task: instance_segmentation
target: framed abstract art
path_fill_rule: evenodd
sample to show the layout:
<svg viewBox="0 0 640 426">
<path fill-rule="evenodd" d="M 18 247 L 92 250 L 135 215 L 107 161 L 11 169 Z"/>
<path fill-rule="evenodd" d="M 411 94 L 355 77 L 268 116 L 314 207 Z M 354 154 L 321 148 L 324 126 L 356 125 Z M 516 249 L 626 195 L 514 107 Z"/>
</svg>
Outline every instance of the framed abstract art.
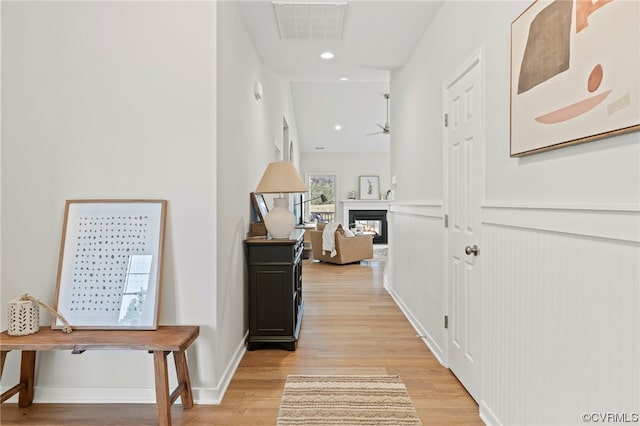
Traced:
<svg viewBox="0 0 640 426">
<path fill-rule="evenodd" d="M 510 156 L 520 156 L 640 129 L 640 2 L 615 0 L 537 0 L 511 23 L 511 81 L 510 85 L 511 129 Z"/>
</svg>

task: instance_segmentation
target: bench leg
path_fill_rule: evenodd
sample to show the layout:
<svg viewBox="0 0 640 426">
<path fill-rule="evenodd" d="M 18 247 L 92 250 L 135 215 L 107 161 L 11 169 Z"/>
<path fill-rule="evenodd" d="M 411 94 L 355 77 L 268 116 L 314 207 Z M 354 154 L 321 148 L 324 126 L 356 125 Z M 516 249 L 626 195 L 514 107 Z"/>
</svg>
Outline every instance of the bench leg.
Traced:
<svg viewBox="0 0 640 426">
<path fill-rule="evenodd" d="M 0 365 L 0 377 L 1 379 L 2 375 L 6 358 L 7 355 L 9 351 L 3 351 L 1 352 Z"/>
<path fill-rule="evenodd" d="M 193 398 L 190 380 L 186 358 L 184 351 L 174 351 L 173 353 L 176 369 L 178 384 L 179 386 L 183 385 L 184 388 L 181 394 L 181 400 L 183 408 L 193 408 Z"/>
<path fill-rule="evenodd" d="M 159 426 L 171 426 L 171 405 L 169 391 L 167 360 L 167 354 L 163 351 L 153 351 L 154 359 L 155 387 L 156 385 L 156 399 L 158 423 Z"/>
<path fill-rule="evenodd" d="M 34 393 L 35 365 L 36 355 L 36 351 L 25 351 L 23 349 L 21 355 L 20 383 L 23 387 L 19 390 L 19 407 L 28 407 L 33 403 Z"/>
</svg>

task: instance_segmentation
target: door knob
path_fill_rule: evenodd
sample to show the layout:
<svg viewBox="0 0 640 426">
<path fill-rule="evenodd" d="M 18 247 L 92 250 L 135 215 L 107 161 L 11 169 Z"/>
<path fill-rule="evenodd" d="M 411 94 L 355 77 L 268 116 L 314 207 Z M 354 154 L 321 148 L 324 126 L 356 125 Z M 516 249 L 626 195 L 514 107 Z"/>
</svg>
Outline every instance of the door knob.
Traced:
<svg viewBox="0 0 640 426">
<path fill-rule="evenodd" d="M 473 254 L 474 256 L 478 256 L 479 252 L 477 245 L 472 245 L 474 246 L 466 246 L 465 248 L 465 252 L 468 256 L 469 255 Z"/>
</svg>

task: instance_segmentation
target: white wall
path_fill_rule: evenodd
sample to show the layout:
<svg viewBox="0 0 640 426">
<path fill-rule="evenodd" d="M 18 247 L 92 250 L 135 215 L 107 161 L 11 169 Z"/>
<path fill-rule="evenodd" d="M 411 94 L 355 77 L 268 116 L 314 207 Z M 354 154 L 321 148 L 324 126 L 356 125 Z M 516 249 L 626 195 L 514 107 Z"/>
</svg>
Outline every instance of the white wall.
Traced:
<svg viewBox="0 0 640 426">
<path fill-rule="evenodd" d="M 2 2 L 2 261 L 1 306 L 26 291 L 48 303 L 53 303 L 65 199 L 102 198 L 157 198 L 169 200 L 160 324 L 201 324 L 201 335 L 187 354 L 196 398 L 210 398 L 216 384 L 216 317 L 211 306 L 216 306 L 216 134 L 215 3 L 115 2 Z M 154 401 L 153 362 L 147 353 L 89 351 L 81 356 L 60 352 L 39 354 L 36 401 Z M 3 389 L 17 381 L 18 354 L 10 353 L 4 370 Z M 41 322 L 48 325 L 50 318 L 41 310 Z M 6 314 L 1 315 L 2 328 L 6 328 Z"/>
<path fill-rule="evenodd" d="M 268 162 L 273 160 L 274 143 L 282 144 L 282 117 L 286 117 L 298 161 L 297 132 L 289 84 L 261 65 L 234 2 L 17 3 L 2 2 L 2 306 L 25 291 L 53 304 L 64 200 L 80 198 L 168 198 L 169 209 L 160 324 L 199 324 L 202 333 L 188 354 L 195 403 L 219 403 L 243 353 L 247 326 L 246 279 L 243 247 L 250 216 L 249 193 L 254 190 Z M 80 358 L 63 352 L 39 355 L 36 401 L 67 402 L 90 401 L 151 402 L 155 400 L 152 361 L 146 353 L 88 351 Z M 2 383 L 4 390 L 17 381 L 18 355 L 9 355 Z M 253 96 L 253 82 L 262 81 L 265 97 L 258 103 Z M 42 324 L 50 322 L 42 312 Z"/>
<path fill-rule="evenodd" d="M 223 206 L 218 212 L 218 243 L 219 263 L 217 278 L 217 298 L 220 302 L 217 306 L 216 315 L 221 326 L 219 344 L 214 362 L 217 370 L 223 368 L 232 360 L 237 363 L 244 352 L 243 338 L 247 328 L 246 311 L 246 289 L 244 273 L 243 240 L 248 225 L 250 188 L 259 179 L 267 149 L 263 132 L 266 120 L 264 116 L 263 104 L 256 102 L 253 93 L 253 82 L 261 79 L 260 63 L 246 34 L 243 22 L 236 12 L 235 5 L 229 2 L 219 2 L 218 7 L 218 118 L 218 145 L 217 192 Z M 220 388 L 226 387 L 235 369 L 226 369 Z"/>
<path fill-rule="evenodd" d="M 303 153 L 301 159 L 301 170 L 303 177 L 308 173 L 314 174 L 325 173 L 338 174 L 338 180 L 336 194 L 338 203 L 336 218 L 342 218 L 342 210 L 339 201 L 347 199 L 351 191 L 355 191 L 359 197 L 359 177 L 365 175 L 380 175 L 380 193 L 384 196 L 390 188 L 390 157 L 388 153 L 380 152 L 366 152 L 364 153 Z"/>
<path fill-rule="evenodd" d="M 638 287 L 640 263 L 640 133 L 626 134 L 521 158 L 509 158 L 509 48 L 510 24 L 531 2 L 446 1 L 405 67 L 392 73 L 392 109 L 391 174 L 399 176 L 391 218 L 392 235 L 411 235 L 411 230 L 421 226 L 422 245 L 393 244 L 390 248 L 391 266 L 389 288 L 419 330 L 424 330 L 431 349 L 446 361 L 446 334 L 440 318 L 447 312 L 443 281 L 443 262 L 432 260 L 443 250 L 442 83 L 478 47 L 484 46 L 486 78 L 485 177 L 485 194 L 481 194 L 483 229 L 483 375 L 480 410 L 488 424 L 582 424 L 581 413 L 595 411 L 640 412 L 640 291 Z M 423 269 L 424 262 L 440 268 L 440 273 Z"/>
<path fill-rule="evenodd" d="M 297 118 L 295 114 L 290 83 L 268 68 L 263 67 L 262 72 L 263 79 L 264 97 L 263 101 L 266 118 L 267 132 L 265 136 L 271 137 L 273 143 L 278 145 L 282 152 L 284 160 L 288 158 L 288 143 L 293 143 L 293 157 L 292 161 L 298 168 L 300 172 L 301 150 L 299 144 L 299 140 Z M 283 140 L 283 117 L 289 126 L 289 141 Z M 274 161 L 273 157 L 267 156 L 267 160 Z"/>
<path fill-rule="evenodd" d="M 249 227 L 250 217 L 250 192 L 254 191 L 268 163 L 273 161 L 274 144 L 282 145 L 282 125 L 284 116 L 290 127 L 289 136 L 297 144 L 296 124 L 292 106 L 289 84 L 270 71 L 263 68 L 247 32 L 245 24 L 235 2 L 218 2 L 218 135 L 217 154 L 218 158 L 217 181 L 218 198 L 220 203 L 218 229 L 217 319 L 219 326 L 219 339 L 214 361 L 217 371 L 223 372 L 218 387 L 221 393 L 227 386 L 244 351 L 244 338 L 248 325 L 246 272 L 243 243 Z M 255 81 L 261 81 L 263 86 L 263 99 L 256 101 L 253 90 Z M 295 145 L 294 154 L 299 151 Z"/>
</svg>

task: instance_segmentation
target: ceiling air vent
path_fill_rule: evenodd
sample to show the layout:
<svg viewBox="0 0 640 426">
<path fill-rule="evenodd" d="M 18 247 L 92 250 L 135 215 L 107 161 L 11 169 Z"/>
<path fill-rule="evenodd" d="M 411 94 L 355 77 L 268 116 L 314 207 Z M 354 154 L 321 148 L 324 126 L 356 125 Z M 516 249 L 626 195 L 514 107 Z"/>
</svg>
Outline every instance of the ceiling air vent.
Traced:
<svg viewBox="0 0 640 426">
<path fill-rule="evenodd" d="M 347 4 L 346 2 L 294 2 L 272 1 L 273 4 L 281 39 L 288 39 L 341 40 L 345 12 Z"/>
</svg>

